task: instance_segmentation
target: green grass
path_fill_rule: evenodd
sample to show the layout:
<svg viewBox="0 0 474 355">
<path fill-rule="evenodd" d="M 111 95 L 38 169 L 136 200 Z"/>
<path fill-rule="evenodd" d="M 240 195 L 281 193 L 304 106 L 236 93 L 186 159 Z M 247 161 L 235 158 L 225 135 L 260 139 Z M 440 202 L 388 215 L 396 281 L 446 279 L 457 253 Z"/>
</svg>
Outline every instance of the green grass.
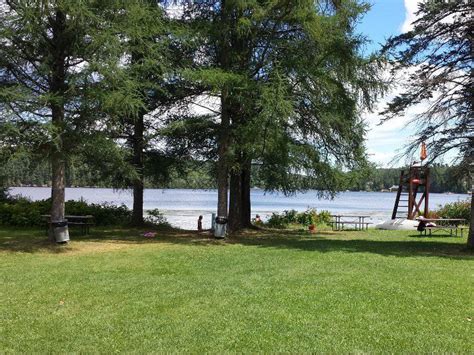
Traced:
<svg viewBox="0 0 474 355">
<path fill-rule="evenodd" d="M 221 242 L 182 232 L 163 232 L 153 241 L 141 239 L 138 230 L 96 230 L 90 238 L 74 237 L 69 246 L 49 246 L 40 231 L 2 229 L 0 233 L 0 352 L 116 352 L 120 351 L 153 352 L 163 351 L 216 352 L 228 351 L 345 352 L 448 352 L 473 353 L 474 283 L 474 255 L 461 250 L 466 238 L 421 238 L 409 232 L 381 231 L 310 234 L 295 231 L 253 232 Z"/>
</svg>

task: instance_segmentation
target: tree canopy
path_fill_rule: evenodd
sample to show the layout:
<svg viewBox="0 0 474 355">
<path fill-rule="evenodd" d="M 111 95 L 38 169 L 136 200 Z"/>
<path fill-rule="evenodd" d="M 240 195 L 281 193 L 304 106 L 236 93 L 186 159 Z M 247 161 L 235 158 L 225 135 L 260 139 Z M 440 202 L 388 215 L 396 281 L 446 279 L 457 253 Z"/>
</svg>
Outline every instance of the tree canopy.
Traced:
<svg viewBox="0 0 474 355">
<path fill-rule="evenodd" d="M 249 223 L 250 209 L 249 191 L 251 164 L 258 164 L 261 177 L 267 190 L 280 190 L 289 193 L 305 189 L 319 181 L 321 194 L 338 190 L 340 186 L 339 170 L 344 167 L 353 168 L 366 163 L 363 143 L 364 125 L 359 114 L 361 108 L 369 108 L 383 87 L 377 58 L 365 57 L 360 52 L 366 39 L 356 33 L 354 28 L 357 20 L 369 8 L 364 2 L 348 0 L 344 1 L 270 1 L 230 1 L 184 2 L 182 21 L 194 30 L 196 43 L 195 68 L 188 73 L 189 78 L 207 88 L 206 94 L 219 97 L 220 104 L 215 115 L 207 115 L 217 157 L 217 168 L 219 192 L 219 215 L 227 216 L 227 190 L 230 176 L 230 212 L 237 211 L 236 219 L 243 210 L 242 224 Z M 187 122 L 195 125 L 195 119 Z M 179 125 L 180 133 L 185 130 Z"/>
<path fill-rule="evenodd" d="M 410 73 L 403 87 L 403 91 L 391 101 L 384 112 L 385 120 L 393 119 L 405 113 L 408 108 L 418 104 L 425 105 L 425 110 L 415 117 L 412 123 L 417 127 L 417 138 L 408 146 L 408 153 L 418 149 L 421 142 L 427 143 L 431 159 L 434 160 L 453 150 L 459 150 L 458 158 L 465 159 L 471 156 L 474 143 L 474 125 L 472 120 L 473 104 L 473 62 L 474 58 L 472 29 L 474 24 L 473 16 L 474 6 L 471 1 L 427 1 L 420 3 L 417 15 L 419 18 L 413 24 L 413 30 L 389 39 L 383 50 L 392 60 L 394 74 L 398 74 L 401 71 Z"/>
<path fill-rule="evenodd" d="M 370 110 L 384 87 L 380 57 L 362 54 L 367 39 L 356 32 L 356 24 L 370 6 L 362 0 L 249 1 L 221 0 L 176 2 L 174 15 L 167 11 L 168 2 L 147 0 L 65 1 L 29 2 L 6 0 L 0 23 L 0 104 L 4 110 L 0 121 L 3 131 L 2 144 L 9 149 L 20 145 L 27 155 L 35 152 L 51 161 L 54 220 L 64 219 L 64 192 L 67 166 L 84 159 L 92 170 L 101 164 L 124 185 L 134 188 L 134 219 L 139 225 L 143 220 L 143 190 L 145 181 L 159 175 L 165 176 L 171 163 L 189 161 L 213 161 L 218 191 L 218 215 L 229 217 L 233 230 L 250 225 L 250 188 L 256 179 L 267 189 L 290 193 L 316 187 L 320 196 L 330 196 L 346 186 L 344 171 L 364 168 L 367 163 L 364 144 L 365 125 L 361 116 L 362 110 Z M 205 114 L 189 111 L 189 103 L 204 99 L 214 101 Z"/>
<path fill-rule="evenodd" d="M 410 74 L 402 92 L 391 101 L 384 112 L 385 120 L 393 119 L 405 113 L 408 108 L 420 104 L 426 108 L 411 123 L 417 126 L 416 138 L 407 148 L 408 153 L 413 152 L 421 142 L 426 142 L 432 161 L 451 152 L 458 153 L 455 158 L 464 165 L 466 169 L 471 169 L 473 164 L 474 134 L 473 107 L 474 102 L 473 75 L 474 53 L 473 49 L 474 5 L 471 1 L 428 1 L 420 3 L 417 15 L 419 17 L 414 23 L 411 31 L 389 39 L 383 50 L 388 56 L 392 58 L 395 72 L 402 70 Z M 474 202 L 471 202 L 471 224 L 468 245 L 474 248 Z"/>
</svg>

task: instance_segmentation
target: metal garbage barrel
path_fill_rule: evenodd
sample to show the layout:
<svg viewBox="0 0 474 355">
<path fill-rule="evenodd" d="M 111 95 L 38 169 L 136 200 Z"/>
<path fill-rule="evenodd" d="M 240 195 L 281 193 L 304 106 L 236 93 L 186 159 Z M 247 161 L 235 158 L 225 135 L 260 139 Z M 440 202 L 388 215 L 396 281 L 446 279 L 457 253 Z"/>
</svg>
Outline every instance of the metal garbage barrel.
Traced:
<svg viewBox="0 0 474 355">
<path fill-rule="evenodd" d="M 51 232 L 54 238 L 57 243 L 65 243 L 69 241 L 68 222 L 67 220 L 64 220 L 60 221 L 52 221 L 51 224 Z"/>
<path fill-rule="evenodd" d="M 227 224 L 228 220 L 227 217 L 219 216 L 218 215 L 215 219 L 215 225 L 214 234 L 215 238 L 224 238 L 226 234 Z"/>
</svg>

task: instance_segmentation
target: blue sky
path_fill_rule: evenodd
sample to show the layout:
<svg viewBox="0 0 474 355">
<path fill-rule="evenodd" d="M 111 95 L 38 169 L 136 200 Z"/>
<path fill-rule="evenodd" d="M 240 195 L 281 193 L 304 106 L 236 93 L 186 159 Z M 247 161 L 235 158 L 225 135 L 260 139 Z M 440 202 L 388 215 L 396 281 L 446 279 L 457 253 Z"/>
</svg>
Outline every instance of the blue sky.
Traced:
<svg viewBox="0 0 474 355">
<path fill-rule="evenodd" d="M 405 20 L 405 6 L 403 0 L 371 0 L 372 8 L 364 17 L 358 27 L 358 31 L 366 35 L 372 41 L 371 46 L 367 49 L 379 49 L 381 44 L 390 36 L 399 34 Z"/>
<path fill-rule="evenodd" d="M 392 162 L 393 157 L 401 152 L 410 139 L 411 129 L 405 126 L 412 117 L 424 109 L 423 105 L 410 109 L 405 116 L 390 121 L 380 126 L 377 125 L 381 118 L 378 113 L 385 107 L 386 102 L 402 89 L 396 88 L 379 101 L 378 107 L 374 112 L 368 113 L 363 116 L 368 125 L 367 142 L 367 148 L 371 160 L 381 166 L 386 167 L 403 165 L 405 160 Z M 367 48 L 368 53 L 378 49 L 388 37 L 402 33 L 410 29 L 410 23 L 416 18 L 414 14 L 416 11 L 419 0 L 369 0 L 372 5 L 371 9 L 364 17 L 361 21 L 358 27 L 358 32 L 365 34 L 372 42 Z"/>
</svg>

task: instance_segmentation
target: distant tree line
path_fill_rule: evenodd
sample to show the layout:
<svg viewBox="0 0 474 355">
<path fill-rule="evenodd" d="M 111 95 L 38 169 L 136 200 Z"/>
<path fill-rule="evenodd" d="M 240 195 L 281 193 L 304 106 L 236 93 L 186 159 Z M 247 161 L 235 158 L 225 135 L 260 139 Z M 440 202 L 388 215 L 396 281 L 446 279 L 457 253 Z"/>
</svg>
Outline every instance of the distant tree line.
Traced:
<svg viewBox="0 0 474 355">
<path fill-rule="evenodd" d="M 144 177 L 144 188 L 173 188 L 196 189 L 216 189 L 217 185 L 215 177 L 215 165 L 211 162 L 201 162 L 190 159 L 170 168 L 166 179 L 151 179 Z M 35 162 L 25 154 L 17 154 L 9 158 L 0 168 L 0 178 L 4 186 L 51 186 L 50 166 L 46 161 Z M 376 191 L 387 190 L 394 186 L 398 186 L 401 168 L 372 168 L 363 174 L 354 172 L 345 173 L 341 174 L 341 190 L 360 191 Z M 471 187 L 470 175 L 459 167 L 436 164 L 430 168 L 431 181 L 430 191 L 436 193 L 452 192 L 457 193 L 466 193 Z M 73 160 L 66 167 L 66 186 L 71 187 L 107 187 L 112 188 L 117 187 L 116 183 L 108 174 L 77 159 Z M 260 166 L 253 166 L 251 170 L 251 177 L 252 187 L 265 188 L 265 181 L 260 177 Z M 313 189 L 317 189 L 321 186 L 316 185 L 307 187 Z"/>
<path fill-rule="evenodd" d="M 430 192 L 439 193 L 449 192 L 458 193 L 465 193 L 470 191 L 471 185 L 470 176 L 467 171 L 456 166 L 441 165 L 437 164 L 430 168 Z M 376 191 L 387 190 L 394 186 L 398 186 L 402 168 L 375 168 L 362 178 L 356 179 L 353 183 L 349 182 L 348 190 L 357 191 Z"/>
</svg>

